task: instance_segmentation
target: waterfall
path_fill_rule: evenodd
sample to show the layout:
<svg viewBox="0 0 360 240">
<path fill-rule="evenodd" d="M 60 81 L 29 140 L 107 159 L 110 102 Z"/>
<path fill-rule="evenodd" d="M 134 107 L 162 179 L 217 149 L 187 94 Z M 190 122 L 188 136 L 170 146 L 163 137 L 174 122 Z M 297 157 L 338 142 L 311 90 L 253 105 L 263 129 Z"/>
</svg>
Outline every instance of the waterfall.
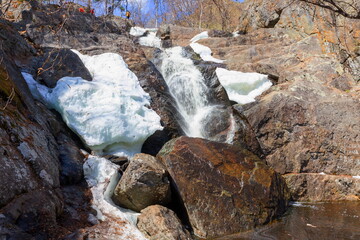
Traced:
<svg viewBox="0 0 360 240">
<path fill-rule="evenodd" d="M 211 119 L 216 116 L 221 106 L 208 103 L 209 89 L 205 84 L 205 80 L 200 71 L 196 67 L 191 59 L 187 58 L 183 48 L 179 47 L 173 47 L 175 48 L 166 49 L 162 52 L 158 66 L 168 86 L 170 91 L 176 102 L 179 113 L 183 116 L 184 122 L 180 123 L 182 129 L 187 136 L 211 139 L 209 130 L 209 126 L 212 122 Z"/>
</svg>

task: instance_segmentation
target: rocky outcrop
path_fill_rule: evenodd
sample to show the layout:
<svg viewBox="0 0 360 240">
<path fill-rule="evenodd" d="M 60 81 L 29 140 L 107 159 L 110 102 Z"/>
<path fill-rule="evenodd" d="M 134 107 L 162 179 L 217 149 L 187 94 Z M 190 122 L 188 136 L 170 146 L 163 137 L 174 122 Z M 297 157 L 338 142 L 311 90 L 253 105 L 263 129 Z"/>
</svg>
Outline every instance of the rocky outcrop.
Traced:
<svg viewBox="0 0 360 240">
<path fill-rule="evenodd" d="M 256 72 L 267 74 L 276 85 L 255 103 L 234 107 L 248 119 L 250 125 L 254 130 L 268 164 L 281 174 L 304 174 L 295 181 L 287 181 L 293 193 L 304 190 L 314 193 L 306 197 L 299 194 L 293 194 L 294 199 L 304 199 L 318 201 L 331 199 L 333 200 L 352 199 L 357 190 L 356 184 L 350 184 L 348 191 L 333 191 L 334 195 L 330 199 L 317 185 L 326 185 L 327 178 L 321 177 L 313 178 L 315 184 L 306 184 L 308 177 L 324 172 L 346 182 L 349 177 L 360 174 L 358 149 L 360 140 L 358 135 L 359 127 L 357 123 L 360 119 L 359 110 L 359 94 L 358 53 L 360 20 L 321 5 L 326 1 L 321 1 L 317 4 L 307 3 L 312 1 L 266 1 L 259 0 L 244 2 L 240 19 L 239 28 L 242 34 L 235 38 L 211 38 L 198 41 L 214 50 L 214 56 L 226 60 L 228 69 L 246 72 Z M 333 1 L 337 4 L 343 2 Z"/>
<path fill-rule="evenodd" d="M 124 173 L 115 189 L 114 194 L 112 198 L 115 203 L 123 207 L 139 212 L 143 209 L 151 205 L 158 204 L 168 204 L 171 200 L 171 195 L 170 184 L 168 178 L 168 173 L 162 165 L 156 158 L 150 155 L 142 154 L 136 154 L 131 160 L 129 165 Z"/>
<path fill-rule="evenodd" d="M 119 53 L 128 65 L 129 69 L 136 74 L 142 87 L 151 97 L 151 108 L 156 111 L 161 118 L 165 130 L 157 132 L 144 143 L 143 152 L 155 155 L 168 140 L 179 135 L 178 130 L 178 126 L 175 120 L 177 113 L 173 100 L 169 93 L 165 82 L 161 75 L 147 58 L 141 48 L 133 42 L 128 33 L 132 24 L 131 22 L 116 16 L 109 16 L 97 18 L 90 14 L 78 12 L 76 7 L 71 4 L 60 7 L 56 5 L 37 5 L 35 1 L 31 3 L 36 6 L 26 12 L 28 17 L 27 23 L 22 19 L 17 20 L 20 28 L 27 28 L 22 34 L 35 46 L 41 49 L 39 53 L 46 52 L 32 60 L 32 69 L 26 68 L 26 71 L 32 73 L 37 80 L 45 83 L 52 88 L 56 83 L 59 77 L 70 74 L 72 76 L 80 76 L 87 80 L 91 80 L 91 75 L 83 68 L 83 64 L 67 64 L 74 61 L 79 62 L 78 57 L 73 54 L 69 49 L 75 49 L 85 54 L 94 55 L 110 52 Z M 58 61 L 60 64 L 53 66 Z"/>
<path fill-rule="evenodd" d="M 27 235 L 49 237 L 50 231 L 57 223 L 57 217 L 61 214 L 63 207 L 62 195 L 60 188 L 61 165 L 59 159 L 59 147 L 55 134 L 69 134 L 67 128 L 55 130 L 53 121 L 57 121 L 55 116 L 41 104 L 34 102 L 30 92 L 15 62 L 19 63 L 25 60 L 34 53 L 34 49 L 23 40 L 17 32 L 12 29 L 4 20 L 1 24 L 0 39 L 2 47 L 0 54 L 0 152 L 0 166 L 2 173 L 0 177 L 0 210 L 2 214 L 2 222 L 6 222 L 6 228 L 2 229 L 1 236 L 11 235 L 12 230 L 17 229 L 14 236 L 23 236 Z"/>
<path fill-rule="evenodd" d="M 47 86 L 47 87 L 54 88 L 56 85 L 57 81 L 63 77 L 80 77 L 86 80 L 91 81 L 93 77 L 91 75 L 80 59 L 77 54 L 68 49 L 57 49 L 49 48 L 44 50 L 44 54 L 39 56 L 32 59 L 32 69 L 30 70 L 37 81 Z"/>
<path fill-rule="evenodd" d="M 196 236 L 204 238 L 211 238 L 247 230 L 270 221 L 281 214 L 286 208 L 288 197 L 288 193 L 284 180 L 257 157 L 243 148 L 196 138 L 180 137 L 167 143 L 157 156 L 165 165 L 170 174 L 174 187 L 178 192 L 184 204 L 192 227 Z"/>
<path fill-rule="evenodd" d="M 182 226 L 180 221 L 173 211 L 162 206 L 158 205 L 154 205 L 146 208 L 141 211 L 141 214 L 138 218 L 137 226 L 149 240 L 189 240 L 193 239 L 188 231 Z"/>
</svg>

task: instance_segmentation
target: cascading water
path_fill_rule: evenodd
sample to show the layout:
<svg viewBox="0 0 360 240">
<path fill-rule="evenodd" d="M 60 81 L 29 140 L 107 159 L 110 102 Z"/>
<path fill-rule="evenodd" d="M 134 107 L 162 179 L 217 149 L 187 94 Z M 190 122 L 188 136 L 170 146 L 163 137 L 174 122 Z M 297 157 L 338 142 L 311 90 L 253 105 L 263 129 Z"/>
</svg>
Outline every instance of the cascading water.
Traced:
<svg viewBox="0 0 360 240">
<path fill-rule="evenodd" d="M 193 63 L 191 59 L 185 57 L 184 49 L 180 47 L 175 47 L 173 48 L 164 50 L 160 57 L 162 61 L 159 69 L 163 76 L 177 105 L 179 113 L 182 115 L 185 121 L 181 125 L 182 128 L 186 135 L 192 137 L 196 137 L 207 138 L 207 135 L 205 121 L 216 108 L 216 105 L 209 104 L 208 95 L 208 89 L 204 82 L 204 79 L 201 73 Z"/>
</svg>

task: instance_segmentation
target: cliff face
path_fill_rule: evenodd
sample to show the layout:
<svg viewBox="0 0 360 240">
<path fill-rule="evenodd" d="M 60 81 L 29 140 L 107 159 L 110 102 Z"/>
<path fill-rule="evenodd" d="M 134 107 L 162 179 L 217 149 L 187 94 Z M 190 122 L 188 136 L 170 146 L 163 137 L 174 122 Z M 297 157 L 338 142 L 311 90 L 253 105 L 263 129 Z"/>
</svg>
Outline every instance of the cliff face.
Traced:
<svg viewBox="0 0 360 240">
<path fill-rule="evenodd" d="M 255 131 L 269 165 L 285 176 L 296 200 L 313 200 L 317 201 L 328 200 L 359 199 L 359 180 L 350 176 L 360 175 L 359 134 L 359 101 L 360 37 L 359 1 L 334 1 L 336 5 L 327 4 L 326 1 L 296 1 L 245 1 L 240 18 L 239 28 L 241 35 L 235 38 L 221 39 L 216 37 L 201 41 L 204 44 L 211 47 L 216 55 L 226 60 L 229 69 L 244 71 L 253 71 L 267 74 L 272 78 L 276 85 L 256 103 L 244 106 L 244 112 Z"/>
</svg>

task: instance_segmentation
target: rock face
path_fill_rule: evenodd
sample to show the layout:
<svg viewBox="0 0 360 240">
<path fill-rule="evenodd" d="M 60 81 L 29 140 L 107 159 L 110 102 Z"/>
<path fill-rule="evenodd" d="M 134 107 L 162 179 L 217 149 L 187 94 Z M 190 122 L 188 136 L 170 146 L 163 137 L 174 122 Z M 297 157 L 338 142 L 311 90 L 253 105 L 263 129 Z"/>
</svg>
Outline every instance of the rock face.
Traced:
<svg viewBox="0 0 360 240">
<path fill-rule="evenodd" d="M 124 173 L 115 189 L 114 194 L 112 198 L 117 205 L 139 212 L 143 209 L 151 205 L 158 204 L 166 204 L 170 202 L 171 196 L 170 183 L 168 179 L 168 173 L 157 159 L 151 155 L 143 154 L 136 154 L 131 160 L 129 165 Z"/>
<path fill-rule="evenodd" d="M 273 170 L 257 157 L 243 148 L 196 138 L 180 137 L 167 143 L 159 153 L 157 157 L 163 162 L 169 172 L 175 189 L 177 189 L 187 211 L 188 217 L 195 234 L 200 237 L 211 238 L 243 231 L 268 222 L 281 214 L 287 208 L 288 194 L 284 180 Z"/>
<path fill-rule="evenodd" d="M 358 189 L 356 184 L 349 184 L 347 191 L 333 191 L 334 196 L 330 197 L 325 193 L 325 189 L 316 185 L 327 185 L 327 179 L 337 179 L 345 182 L 352 176 L 360 175 L 359 154 L 360 139 L 358 133 L 360 128 L 359 101 L 359 70 L 360 21 L 358 17 L 359 1 L 331 1 L 340 6 L 339 10 L 334 10 L 334 5 L 321 0 L 316 4 L 306 3 L 314 1 L 266 1 L 258 0 L 244 2 L 238 29 L 243 33 L 235 38 L 211 38 L 198 41 L 213 50 L 215 56 L 226 60 L 227 66 L 230 70 L 268 74 L 277 85 L 273 87 L 255 103 L 242 106 L 240 111 L 248 120 L 257 137 L 268 164 L 281 174 L 290 174 L 297 181 L 288 181 L 294 200 L 304 199 L 318 201 L 332 199 L 353 199 Z M 333 177 L 312 177 L 323 172 Z M 346 2 L 353 5 L 345 8 Z M 318 184 L 307 184 L 308 180 L 312 182 Z"/>
<path fill-rule="evenodd" d="M 138 221 L 137 225 L 140 230 L 148 239 L 153 240 L 189 240 L 193 239 L 187 230 L 182 226 L 180 221 L 172 210 L 171 210 L 159 205 L 154 205 L 146 208 L 141 211 L 141 215 L 138 217 Z"/>
<path fill-rule="evenodd" d="M 35 71 L 36 80 L 41 83 L 42 83 L 48 87 L 52 88 L 56 86 L 57 81 L 63 77 L 82 77 L 83 79 L 91 81 L 92 77 L 89 72 L 80 59 L 75 53 L 68 49 L 58 49 L 48 48 L 44 54 L 34 59 L 33 67 Z"/>
<path fill-rule="evenodd" d="M 320 174 L 314 173 L 303 173 L 301 174 L 289 174 L 283 175 L 290 189 L 291 194 L 293 198 L 302 201 L 328 201 L 355 200 L 360 201 L 360 179 L 355 177 L 339 175 L 328 175 L 321 173 Z"/>
<path fill-rule="evenodd" d="M 27 60 L 35 51 L 7 22 L 1 21 L 0 40 L 2 47 L 0 55 L 0 166 L 2 173 L 0 177 L 0 203 L 1 221 L 4 226 L 1 230 L 1 236 L 20 236 L 27 238 L 31 236 L 49 238 L 50 229 L 57 225 L 57 217 L 62 213 L 63 205 L 63 200 L 60 188 L 60 177 L 62 173 L 60 159 L 60 152 L 79 147 L 73 139 L 66 145 L 58 141 L 59 135 L 70 136 L 68 128 L 58 128 L 61 124 L 55 115 L 41 104 L 34 101 L 16 63 L 21 64 Z M 17 230 L 13 235 L 13 230 Z"/>
</svg>

